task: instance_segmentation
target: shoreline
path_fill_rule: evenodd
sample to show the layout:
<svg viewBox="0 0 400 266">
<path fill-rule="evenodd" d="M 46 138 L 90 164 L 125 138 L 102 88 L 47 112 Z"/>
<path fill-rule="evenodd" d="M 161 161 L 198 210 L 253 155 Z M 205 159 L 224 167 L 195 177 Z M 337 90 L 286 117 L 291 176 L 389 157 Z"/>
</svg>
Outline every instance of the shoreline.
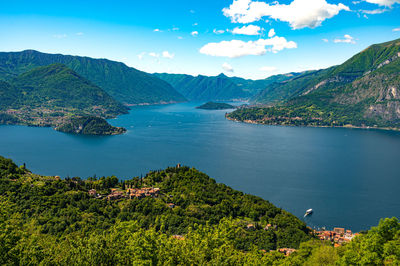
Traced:
<svg viewBox="0 0 400 266">
<path fill-rule="evenodd" d="M 290 125 L 272 124 L 268 124 L 262 123 L 252 120 L 240 120 L 232 118 L 228 117 L 230 116 L 225 115 L 225 118 L 230 121 L 243 123 L 250 124 L 264 125 L 273 126 L 278 126 L 299 127 L 304 127 L 325 128 L 339 128 L 356 129 L 371 130 L 371 129 L 375 130 L 379 130 L 392 131 L 400 132 L 400 128 L 380 127 L 366 127 L 350 125 L 338 126 L 334 126 L 314 125 L 299 125 L 301 126 L 295 125 Z"/>
<path fill-rule="evenodd" d="M 161 105 L 165 105 L 181 103 L 187 102 L 189 101 L 168 101 L 170 102 L 163 101 L 159 101 L 161 102 L 149 103 L 141 103 L 133 104 L 123 103 L 123 105 L 129 107 L 144 106 Z"/>
</svg>

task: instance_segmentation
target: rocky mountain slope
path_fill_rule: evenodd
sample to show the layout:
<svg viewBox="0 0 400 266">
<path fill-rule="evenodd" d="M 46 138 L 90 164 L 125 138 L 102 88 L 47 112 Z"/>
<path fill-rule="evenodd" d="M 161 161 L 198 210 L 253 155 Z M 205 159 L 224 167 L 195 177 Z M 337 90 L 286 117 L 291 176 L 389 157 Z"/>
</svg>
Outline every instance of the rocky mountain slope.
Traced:
<svg viewBox="0 0 400 266">
<path fill-rule="evenodd" d="M 351 58 L 341 65 L 318 71 L 312 72 L 308 75 L 299 77 L 279 84 L 275 84 L 273 88 L 268 88 L 255 99 L 255 103 L 270 103 L 268 96 L 268 91 L 290 91 L 285 100 L 276 106 L 268 108 L 257 108 L 239 111 L 229 117 L 238 121 L 248 120 L 261 123 L 272 124 L 331 126 L 381 127 L 394 128 L 400 128 L 400 39 L 392 41 L 373 45 Z"/>
</svg>

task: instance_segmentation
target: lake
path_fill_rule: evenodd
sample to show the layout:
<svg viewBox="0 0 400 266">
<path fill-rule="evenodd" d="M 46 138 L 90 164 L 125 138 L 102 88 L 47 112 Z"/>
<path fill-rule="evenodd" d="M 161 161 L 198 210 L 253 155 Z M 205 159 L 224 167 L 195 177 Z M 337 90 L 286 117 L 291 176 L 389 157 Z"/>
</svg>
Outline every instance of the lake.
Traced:
<svg viewBox="0 0 400 266">
<path fill-rule="evenodd" d="M 389 131 L 335 128 L 316 128 L 271 126 L 247 124 L 229 121 L 224 118 L 225 111 L 213 111 L 194 109 L 199 103 L 181 103 L 183 104 L 134 107 L 128 115 L 124 115 L 110 121 L 113 125 L 126 127 L 129 131 L 125 135 L 96 137 L 73 135 L 57 132 L 50 128 L 40 128 L 20 126 L 0 126 L 0 155 L 11 158 L 19 164 L 26 163 L 27 167 L 35 173 L 45 175 L 78 176 L 82 177 L 112 175 L 125 179 L 144 174 L 150 170 L 162 169 L 179 163 L 199 169 L 218 181 L 241 191 L 259 196 L 292 213 L 304 220 L 303 216 L 306 209 L 313 208 L 315 213 L 305 220 L 312 227 L 345 227 L 357 232 L 378 224 L 381 217 L 400 217 L 400 132 Z"/>
</svg>

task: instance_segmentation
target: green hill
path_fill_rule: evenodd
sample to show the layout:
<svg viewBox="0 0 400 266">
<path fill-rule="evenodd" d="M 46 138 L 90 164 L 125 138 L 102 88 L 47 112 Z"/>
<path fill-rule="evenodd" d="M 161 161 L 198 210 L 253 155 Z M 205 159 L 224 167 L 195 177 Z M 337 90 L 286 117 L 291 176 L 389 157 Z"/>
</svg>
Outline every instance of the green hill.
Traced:
<svg viewBox="0 0 400 266">
<path fill-rule="evenodd" d="M 12 79 L 11 81 L 12 85 L 4 82 L 0 82 L 0 95 L 5 96 L 5 100 L 2 100 L 0 104 L 0 111 L 5 114 L 11 115 L 18 119 L 20 123 L 29 125 L 54 126 L 64 123 L 69 117 L 79 115 L 93 115 L 108 118 L 127 113 L 127 108 L 115 100 L 104 91 L 62 64 L 52 64 L 52 65 L 35 68 Z"/>
<path fill-rule="evenodd" d="M 399 265 L 400 223 L 396 218 L 381 220 L 378 226 L 360 235 L 346 245 L 336 248 L 330 242 L 316 239 L 302 221 L 285 211 L 258 197 L 242 193 L 222 184 L 195 169 L 187 167 L 174 167 L 150 172 L 143 178 L 135 177 L 129 180 L 119 180 L 114 176 L 97 178 L 92 176 L 86 180 L 77 177 L 61 179 L 53 176 L 42 176 L 31 173 L 24 166 L 18 167 L 11 160 L 0 157 L 0 264 L 5 265 L 358 265 Z M 146 187 L 150 189 L 159 188 L 158 192 L 152 195 L 127 197 L 127 191 Z M 297 248 L 292 255 L 286 256 L 279 252 L 278 248 Z M 272 225 L 264 229 L 267 224 Z"/>
<path fill-rule="evenodd" d="M 273 90 L 281 92 L 290 91 L 295 92 L 282 97 L 282 102 L 273 107 L 267 108 L 241 109 L 231 114 L 229 118 L 240 121 L 249 120 L 266 124 L 303 125 L 324 126 L 346 126 L 392 128 L 400 128 L 400 39 L 394 41 L 373 45 L 351 58 L 341 65 L 316 72 L 312 72 L 310 76 L 297 78 L 277 85 L 273 88 L 259 95 L 255 100 L 260 103 L 269 103 L 268 91 Z"/>
<path fill-rule="evenodd" d="M 19 75 L 39 66 L 44 66 L 56 63 L 63 64 L 91 82 L 105 90 L 111 96 L 117 100 L 125 104 L 149 104 L 160 103 L 181 102 L 186 100 L 183 96 L 173 89 L 168 83 L 142 71 L 129 67 L 122 63 L 103 59 L 95 59 L 87 57 L 74 56 L 58 54 L 50 54 L 42 53 L 32 50 L 28 50 L 20 52 L 0 52 L 0 80 L 9 81 Z"/>
<path fill-rule="evenodd" d="M 231 109 L 235 109 L 236 107 L 232 105 L 226 103 L 208 102 L 200 106 L 196 107 L 197 109 L 214 110 L 220 110 Z"/>
<path fill-rule="evenodd" d="M 88 135 L 113 135 L 122 134 L 127 131 L 124 128 L 111 126 L 105 119 L 97 117 L 89 116 L 84 116 L 82 117 L 73 117 L 67 122 L 58 127 L 55 128 L 56 130 L 67 133 L 79 134 Z"/>
</svg>

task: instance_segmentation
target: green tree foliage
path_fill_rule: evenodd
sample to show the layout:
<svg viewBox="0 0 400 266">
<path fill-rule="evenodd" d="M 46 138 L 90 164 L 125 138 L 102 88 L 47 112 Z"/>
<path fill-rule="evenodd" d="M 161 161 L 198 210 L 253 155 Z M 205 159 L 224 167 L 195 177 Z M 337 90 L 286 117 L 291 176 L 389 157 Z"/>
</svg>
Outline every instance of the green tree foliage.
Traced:
<svg viewBox="0 0 400 266">
<path fill-rule="evenodd" d="M 400 224 L 396 218 L 382 220 L 378 227 L 372 229 L 341 248 L 335 248 L 329 243 L 313 238 L 304 224 L 299 219 L 258 197 L 247 195 L 216 182 L 203 173 L 188 167 L 172 168 L 150 172 L 143 179 L 135 178 L 121 182 L 115 177 L 92 177 L 86 180 L 76 177 L 60 180 L 55 178 L 36 175 L 18 167 L 9 160 L 0 157 L 0 264 L 5 265 L 216 265 L 371 265 L 399 264 Z M 109 200 L 95 198 L 88 195 L 87 190 L 95 188 L 101 194 L 108 194 L 111 188 L 156 186 L 161 189 L 161 196 L 153 198 Z M 275 250 L 282 247 L 295 247 L 298 251 L 287 257 Z M 265 222 L 276 225 L 275 229 L 263 230 Z M 166 207 L 169 202 L 176 203 L 175 208 Z M 247 229 L 247 223 L 254 223 L 254 229 Z"/>
<path fill-rule="evenodd" d="M 224 103 L 212 102 L 208 102 L 204 104 L 195 108 L 199 109 L 214 110 L 234 109 L 236 108 L 236 107 L 230 104 Z"/>
<path fill-rule="evenodd" d="M 82 117 L 77 117 L 73 118 L 68 122 L 55 129 L 66 133 L 71 133 L 89 135 L 112 135 L 125 133 L 126 129 L 118 127 L 111 126 L 105 119 L 97 117 L 89 116 Z"/>
<path fill-rule="evenodd" d="M 21 107 L 19 106 L 41 107 L 46 106 L 52 108 L 56 107 L 67 108 L 73 108 L 79 110 L 88 110 L 88 112 L 95 113 L 92 107 L 97 107 L 104 116 L 113 116 L 127 112 L 127 108 L 115 100 L 108 94 L 100 88 L 94 85 L 84 78 L 80 76 L 72 70 L 61 64 L 53 64 L 48 66 L 38 67 L 20 75 L 11 81 L 20 96 L 16 100 L 12 106 Z M 10 106 L 5 107 L 10 109 Z"/>
</svg>

